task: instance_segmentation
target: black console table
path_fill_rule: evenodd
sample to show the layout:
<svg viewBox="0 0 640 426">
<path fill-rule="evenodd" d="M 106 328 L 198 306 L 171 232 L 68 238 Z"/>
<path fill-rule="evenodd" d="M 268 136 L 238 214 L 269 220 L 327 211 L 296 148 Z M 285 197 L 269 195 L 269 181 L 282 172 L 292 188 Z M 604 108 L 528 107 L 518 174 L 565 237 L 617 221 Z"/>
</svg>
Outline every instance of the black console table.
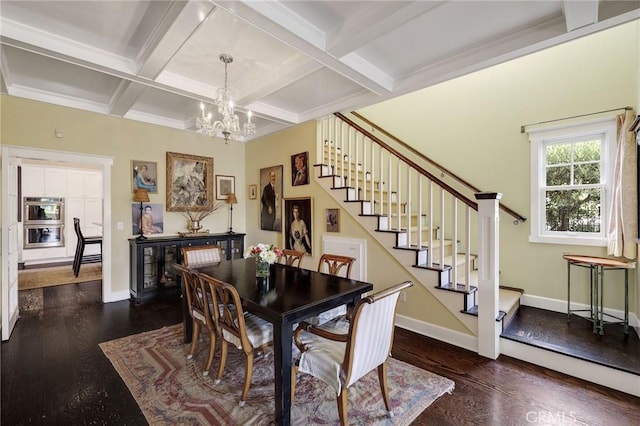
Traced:
<svg viewBox="0 0 640 426">
<path fill-rule="evenodd" d="M 171 263 L 181 263 L 181 248 L 190 246 L 219 245 L 222 252 L 222 257 L 228 260 L 242 258 L 244 250 L 244 240 L 245 234 L 237 233 L 231 234 L 226 233 L 183 237 L 179 236 L 151 237 L 143 240 L 129 239 L 130 251 L 130 297 L 137 305 L 157 297 L 181 292 L 180 276 L 172 270 Z"/>
</svg>

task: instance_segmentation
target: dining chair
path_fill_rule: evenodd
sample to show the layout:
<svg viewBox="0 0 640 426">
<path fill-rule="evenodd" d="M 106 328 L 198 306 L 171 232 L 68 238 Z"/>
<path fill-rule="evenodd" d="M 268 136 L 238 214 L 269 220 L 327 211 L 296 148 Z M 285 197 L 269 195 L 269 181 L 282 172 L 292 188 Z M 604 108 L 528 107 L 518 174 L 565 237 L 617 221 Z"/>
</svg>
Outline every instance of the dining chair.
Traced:
<svg viewBox="0 0 640 426">
<path fill-rule="evenodd" d="M 393 417 L 387 385 L 387 360 L 390 355 L 393 339 L 396 306 L 401 291 L 413 285 L 412 281 L 407 281 L 359 300 L 354 309 L 347 333 L 336 333 L 325 327 L 320 328 L 305 322 L 300 323 L 294 334 L 294 343 L 300 351 L 292 369 L 291 400 L 293 406 L 297 372 L 303 372 L 317 378 L 336 389 L 339 418 L 342 425 L 348 425 L 347 405 L 348 388 L 376 367 L 383 398 L 389 417 Z"/>
<path fill-rule="evenodd" d="M 216 378 L 214 383 L 219 383 L 222 378 L 226 364 L 229 343 L 243 352 L 245 360 L 245 379 L 240 399 L 239 405 L 244 407 L 251 382 L 253 373 L 254 353 L 259 351 L 273 342 L 273 328 L 272 324 L 253 314 L 244 312 L 239 294 L 234 286 L 201 273 L 199 276 L 201 280 L 208 288 L 207 294 L 212 296 L 211 305 L 221 307 L 213 310 L 213 315 L 221 333 L 221 356 Z"/>
<path fill-rule="evenodd" d="M 220 334 L 212 314 L 213 306 L 208 303 L 212 299 L 206 296 L 208 289 L 204 286 L 198 272 L 176 263 L 171 266 L 181 273 L 187 302 L 188 311 L 193 323 L 190 349 L 186 359 L 192 359 L 199 341 L 200 333 L 205 328 L 209 334 L 209 352 L 207 362 L 203 371 L 203 376 L 208 376 L 215 355 L 216 337 Z"/>
<path fill-rule="evenodd" d="M 74 224 L 74 229 L 77 239 L 76 249 L 73 264 L 73 273 L 76 278 L 79 274 L 80 268 L 82 264 L 102 262 L 102 236 L 93 236 L 87 237 L 83 236 L 80 223 L 80 219 L 76 217 L 73 218 Z M 84 252 L 86 245 L 100 244 L 100 254 L 85 255 Z"/>
<path fill-rule="evenodd" d="M 341 276 L 346 278 L 350 278 L 352 266 L 356 259 L 356 258 L 348 256 L 325 253 L 320 256 L 318 267 L 318 272 L 324 272 L 332 275 Z M 325 323 L 337 317 L 343 316 L 347 314 L 347 310 L 346 305 L 342 305 L 321 313 L 316 317 L 306 320 L 312 324 L 319 325 Z"/>
<path fill-rule="evenodd" d="M 189 267 L 196 267 L 219 263 L 221 260 L 221 250 L 219 245 L 203 245 L 201 246 L 189 246 L 181 248 L 182 260 L 183 265 Z"/>
<path fill-rule="evenodd" d="M 282 255 L 278 257 L 278 262 L 287 265 L 300 267 L 302 258 L 305 256 L 306 252 L 302 251 L 293 250 L 287 249 L 282 249 Z"/>
</svg>

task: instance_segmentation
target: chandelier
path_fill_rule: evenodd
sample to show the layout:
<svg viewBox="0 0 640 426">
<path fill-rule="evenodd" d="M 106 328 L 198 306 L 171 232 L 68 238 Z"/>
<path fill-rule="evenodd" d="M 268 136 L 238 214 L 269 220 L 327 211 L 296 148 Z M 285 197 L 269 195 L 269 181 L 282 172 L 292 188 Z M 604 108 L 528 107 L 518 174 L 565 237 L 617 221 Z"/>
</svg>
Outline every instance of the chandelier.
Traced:
<svg viewBox="0 0 640 426">
<path fill-rule="evenodd" d="M 204 136 L 214 136 L 222 134 L 226 144 L 230 139 L 237 140 L 255 134 L 256 130 L 255 124 L 251 122 L 252 112 L 247 110 L 247 116 L 248 120 L 241 128 L 238 116 L 234 110 L 234 92 L 228 88 L 227 82 L 228 78 L 227 66 L 233 61 L 233 57 L 228 54 L 222 54 L 218 57 L 225 65 L 225 71 L 224 88 L 218 88 L 214 102 L 222 119 L 212 122 L 212 112 L 205 113 L 205 104 L 200 102 L 201 115 L 196 120 L 196 126 Z"/>
</svg>

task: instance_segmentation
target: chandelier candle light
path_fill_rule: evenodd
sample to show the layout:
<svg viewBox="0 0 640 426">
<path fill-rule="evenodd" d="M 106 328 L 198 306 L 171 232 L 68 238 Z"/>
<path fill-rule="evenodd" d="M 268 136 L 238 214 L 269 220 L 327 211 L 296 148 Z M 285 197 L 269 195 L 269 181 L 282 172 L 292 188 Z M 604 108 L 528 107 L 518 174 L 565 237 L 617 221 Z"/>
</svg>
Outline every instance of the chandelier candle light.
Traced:
<svg viewBox="0 0 640 426">
<path fill-rule="evenodd" d="M 269 277 L 269 266 L 277 261 L 278 258 L 282 255 L 282 251 L 274 245 L 259 243 L 259 244 L 248 247 L 244 254 L 244 258 L 255 258 L 256 262 L 256 277 Z"/>
<path fill-rule="evenodd" d="M 239 118 L 234 109 L 234 92 L 228 88 L 228 75 L 227 66 L 234 60 L 231 55 L 222 53 L 219 58 L 225 65 L 225 71 L 224 88 L 218 88 L 216 92 L 216 97 L 214 103 L 218 108 L 218 112 L 221 116 L 221 120 L 212 122 L 212 112 L 205 113 L 205 104 L 200 102 L 201 116 L 196 118 L 196 126 L 204 136 L 215 136 L 221 133 L 227 144 L 230 139 L 237 140 L 255 134 L 256 130 L 256 126 L 251 121 L 252 114 L 251 111 L 247 111 L 248 122 L 243 125 L 242 130 L 240 127 Z"/>
</svg>

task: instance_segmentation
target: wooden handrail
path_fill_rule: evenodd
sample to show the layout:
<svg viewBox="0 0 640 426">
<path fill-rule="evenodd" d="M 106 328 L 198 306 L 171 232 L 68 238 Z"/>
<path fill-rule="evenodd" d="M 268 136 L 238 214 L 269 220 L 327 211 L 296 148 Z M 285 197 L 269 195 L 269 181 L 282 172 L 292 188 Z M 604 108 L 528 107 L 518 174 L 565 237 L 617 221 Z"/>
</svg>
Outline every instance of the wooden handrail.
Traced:
<svg viewBox="0 0 640 426">
<path fill-rule="evenodd" d="M 333 114 L 354 128 L 367 136 L 367 137 L 395 155 L 423 175 L 428 177 L 431 180 L 438 183 L 438 185 L 459 199 L 465 204 L 477 211 L 478 207 L 477 203 L 459 192 L 454 188 L 442 181 L 437 177 L 414 162 L 407 157 L 372 134 L 350 119 L 338 112 Z"/>
<path fill-rule="evenodd" d="M 408 144 L 371 121 L 357 112 L 353 111 L 350 113 L 364 122 L 373 127 L 376 131 L 381 133 L 420 158 L 435 167 L 472 191 L 477 193 L 482 191 L 457 175 L 426 156 Z M 403 160 L 422 172 L 423 169 L 415 166 L 413 162 L 363 128 L 352 121 L 341 113 L 335 113 L 333 114 L 359 130 L 372 140 L 374 140 L 386 149 L 391 151 Z M 521 215 L 502 203 L 499 203 L 500 208 L 520 222 L 524 222 L 528 219 Z M 429 173 L 426 173 L 430 178 L 448 190 L 446 184 L 436 177 Z M 457 195 L 457 192 L 451 192 L 459 198 L 466 199 L 466 197 Z"/>
</svg>

